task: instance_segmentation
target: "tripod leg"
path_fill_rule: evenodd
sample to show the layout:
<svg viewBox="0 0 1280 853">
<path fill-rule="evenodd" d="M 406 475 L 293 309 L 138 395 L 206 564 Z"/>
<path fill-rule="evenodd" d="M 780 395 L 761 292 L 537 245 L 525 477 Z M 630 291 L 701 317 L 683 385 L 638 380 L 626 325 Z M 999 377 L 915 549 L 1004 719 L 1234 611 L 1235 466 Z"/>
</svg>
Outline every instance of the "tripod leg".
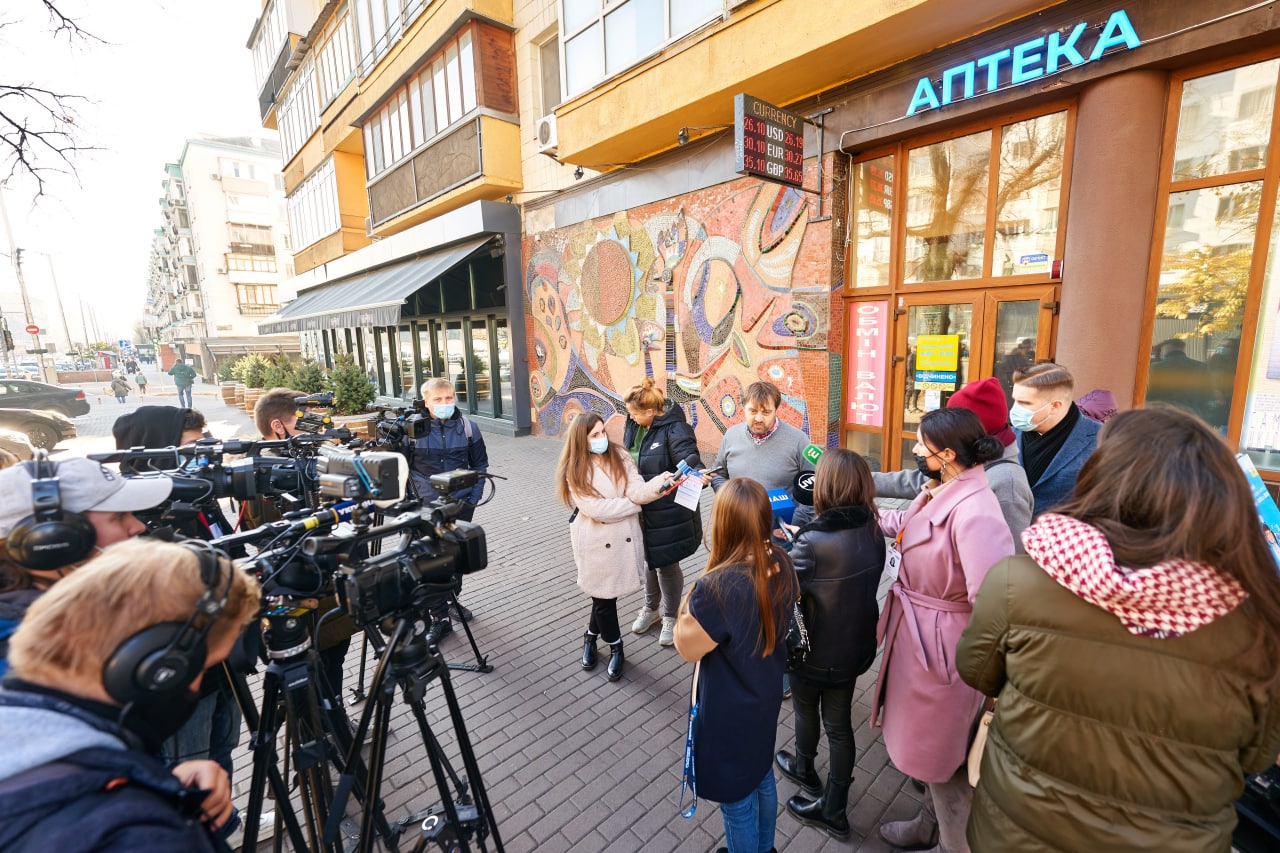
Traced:
<svg viewBox="0 0 1280 853">
<path fill-rule="evenodd" d="M 350 689 L 351 697 L 348 701 L 348 704 L 355 705 L 362 701 L 366 698 L 364 687 L 367 660 L 369 648 L 369 639 L 367 633 L 363 637 L 358 679 L 357 684 Z"/>
<path fill-rule="evenodd" d="M 467 775 L 472 787 L 475 804 L 494 841 L 496 853 L 504 853 L 504 849 L 471 742 L 467 732 L 464 719 L 447 671 L 443 671 L 440 678 L 454 728 L 457 741 Z M 424 715 L 420 724 L 425 722 Z"/>
<path fill-rule="evenodd" d="M 460 621 L 476 660 L 476 664 L 472 666 L 456 665 L 451 664 L 449 668 L 458 668 L 485 673 L 493 672 L 493 667 L 487 663 L 487 657 L 482 656 L 469 625 L 470 620 L 465 617 L 455 591 L 450 590 L 449 597 L 451 604 L 458 612 Z"/>
<path fill-rule="evenodd" d="M 295 849 L 305 849 L 305 840 L 289 799 L 289 792 L 277 765 L 277 755 L 274 747 L 275 729 L 275 711 L 279 689 L 278 681 L 264 679 L 264 715 L 259 715 L 244 675 L 226 667 L 226 674 L 251 737 L 250 748 L 254 757 L 249 798 L 245 818 L 245 850 L 256 849 L 266 781 L 270 782 L 276 805 L 277 822 L 282 821 Z"/>
</svg>

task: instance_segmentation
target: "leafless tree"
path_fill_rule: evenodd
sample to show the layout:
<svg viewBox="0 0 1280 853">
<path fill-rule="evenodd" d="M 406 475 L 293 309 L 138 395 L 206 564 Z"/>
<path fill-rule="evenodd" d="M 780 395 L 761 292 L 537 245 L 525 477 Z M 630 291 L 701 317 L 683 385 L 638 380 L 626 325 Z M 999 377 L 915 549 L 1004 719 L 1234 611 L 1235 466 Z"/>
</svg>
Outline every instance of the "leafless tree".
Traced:
<svg viewBox="0 0 1280 853">
<path fill-rule="evenodd" d="M 93 147 L 81 144 L 77 134 L 77 106 L 86 100 L 80 96 L 37 85 L 31 81 L 0 80 L 0 170 L 8 169 L 4 180 L 24 173 L 36 181 L 36 196 L 43 195 L 47 178 L 54 174 L 75 174 L 74 156 Z M 38 0 L 45 7 L 53 39 L 65 38 L 68 45 L 103 41 L 80 27 L 76 20 L 63 13 L 55 0 Z M 10 26 L 13 22 L 4 22 L 0 27 Z"/>
</svg>

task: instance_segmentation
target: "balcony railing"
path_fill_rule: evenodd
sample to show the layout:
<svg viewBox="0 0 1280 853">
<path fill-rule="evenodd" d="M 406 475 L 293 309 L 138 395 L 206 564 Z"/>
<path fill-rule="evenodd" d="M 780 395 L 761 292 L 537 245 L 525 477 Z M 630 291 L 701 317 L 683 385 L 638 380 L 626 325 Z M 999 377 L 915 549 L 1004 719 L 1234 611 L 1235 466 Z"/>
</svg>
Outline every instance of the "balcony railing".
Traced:
<svg viewBox="0 0 1280 853">
<path fill-rule="evenodd" d="M 279 308 L 279 304 L 265 303 L 238 303 L 237 308 L 242 315 L 249 316 L 267 316 L 276 312 Z"/>
</svg>

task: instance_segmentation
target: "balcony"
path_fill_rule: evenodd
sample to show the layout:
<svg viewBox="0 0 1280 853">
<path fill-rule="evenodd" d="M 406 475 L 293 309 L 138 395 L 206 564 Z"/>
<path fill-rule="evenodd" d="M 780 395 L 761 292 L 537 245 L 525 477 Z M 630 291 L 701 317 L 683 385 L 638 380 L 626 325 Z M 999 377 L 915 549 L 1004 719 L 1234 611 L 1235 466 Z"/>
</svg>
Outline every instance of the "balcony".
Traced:
<svg viewBox="0 0 1280 853">
<path fill-rule="evenodd" d="M 237 303 L 237 308 L 240 314 L 246 316 L 268 316 L 275 313 L 279 309 L 280 305 L 273 303 Z"/>
</svg>

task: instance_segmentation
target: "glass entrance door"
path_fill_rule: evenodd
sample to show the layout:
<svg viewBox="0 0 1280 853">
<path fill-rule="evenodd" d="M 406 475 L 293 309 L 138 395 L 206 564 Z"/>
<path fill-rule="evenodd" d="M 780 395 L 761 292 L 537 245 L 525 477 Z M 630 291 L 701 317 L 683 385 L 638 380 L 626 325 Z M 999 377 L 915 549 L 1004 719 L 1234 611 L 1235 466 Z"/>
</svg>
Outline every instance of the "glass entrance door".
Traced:
<svg viewBox="0 0 1280 853">
<path fill-rule="evenodd" d="M 890 438 L 884 470 L 897 470 L 910 458 L 921 416 L 927 412 L 945 406 L 952 394 L 968 383 L 995 375 L 1010 399 L 1013 372 L 1051 355 L 1058 287 L 1029 286 L 977 291 L 952 291 L 942 294 L 900 296 L 896 310 L 897 330 L 893 360 L 893 401 Z"/>
</svg>

